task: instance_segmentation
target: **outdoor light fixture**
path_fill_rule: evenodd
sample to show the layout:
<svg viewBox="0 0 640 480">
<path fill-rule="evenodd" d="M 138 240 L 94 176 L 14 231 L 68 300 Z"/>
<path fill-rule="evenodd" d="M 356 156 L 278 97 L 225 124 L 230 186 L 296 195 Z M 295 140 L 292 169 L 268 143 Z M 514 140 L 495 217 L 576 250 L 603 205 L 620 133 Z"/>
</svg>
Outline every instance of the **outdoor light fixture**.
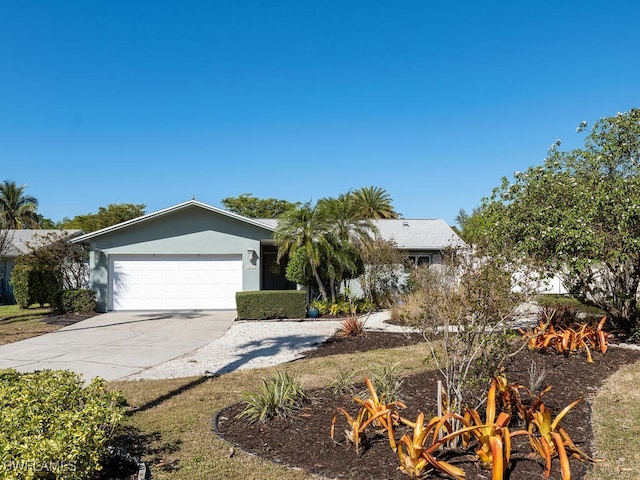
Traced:
<svg viewBox="0 0 640 480">
<path fill-rule="evenodd" d="M 252 269 L 256 267 L 256 251 L 252 249 L 248 249 L 247 251 L 248 257 L 247 269 Z"/>
</svg>

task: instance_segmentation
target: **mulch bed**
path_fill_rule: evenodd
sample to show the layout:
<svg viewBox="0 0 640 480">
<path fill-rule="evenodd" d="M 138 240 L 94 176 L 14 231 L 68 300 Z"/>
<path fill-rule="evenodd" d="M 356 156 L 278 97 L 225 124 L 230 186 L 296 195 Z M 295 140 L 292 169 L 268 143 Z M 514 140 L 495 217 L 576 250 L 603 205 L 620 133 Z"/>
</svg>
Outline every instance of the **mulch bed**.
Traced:
<svg viewBox="0 0 640 480">
<path fill-rule="evenodd" d="M 354 449 L 348 445 L 341 433 L 346 427 L 345 419 L 339 418 L 336 428 L 336 444 L 329 436 L 331 419 L 336 407 L 342 406 L 353 414 L 358 409 L 350 396 L 335 397 L 329 390 L 317 390 L 310 393 L 311 402 L 294 421 L 275 420 L 267 423 L 248 424 L 235 418 L 244 405 L 233 405 L 220 412 L 217 418 L 217 431 L 227 440 L 243 449 L 274 461 L 301 468 L 308 472 L 328 478 L 341 479 L 404 479 L 409 478 L 397 469 L 398 459 L 389 447 L 386 437 L 378 436 L 371 439 L 365 451 L 357 457 Z M 554 415 L 578 397 L 586 398 L 564 417 L 561 424 L 580 448 L 591 453 L 592 439 L 590 400 L 604 380 L 624 365 L 640 360 L 640 351 L 612 348 L 604 355 L 594 353 L 594 363 L 589 364 L 583 354 L 568 357 L 524 351 L 512 359 L 507 366 L 507 375 L 510 381 L 529 385 L 529 368 L 534 361 L 538 368 L 546 371 L 544 386 L 553 385 L 552 389 L 544 398 L 544 402 Z M 421 341 L 421 336 L 400 334 L 369 332 L 366 337 L 358 339 L 342 339 L 334 337 L 307 356 L 314 357 L 407 345 Z M 439 373 L 427 372 L 406 378 L 401 398 L 409 407 L 401 412 L 406 418 L 414 419 L 420 410 L 430 417 L 437 411 L 436 388 Z M 512 459 L 507 478 L 511 480 L 528 480 L 542 477 L 543 467 L 542 461 L 533 456 L 526 437 L 514 437 Z M 491 477 L 490 471 L 480 469 L 473 461 L 473 450 L 461 450 L 448 454 L 446 460 L 465 470 L 468 479 L 486 479 Z M 572 479 L 583 477 L 589 466 L 571 458 Z M 550 479 L 560 479 L 558 463 L 555 459 Z M 434 472 L 428 478 L 450 478 Z"/>
<path fill-rule="evenodd" d="M 99 314 L 95 312 L 84 312 L 82 313 L 70 313 L 55 315 L 50 315 L 43 318 L 42 322 L 50 325 L 67 326 L 74 324 L 78 322 L 92 317 Z"/>
</svg>

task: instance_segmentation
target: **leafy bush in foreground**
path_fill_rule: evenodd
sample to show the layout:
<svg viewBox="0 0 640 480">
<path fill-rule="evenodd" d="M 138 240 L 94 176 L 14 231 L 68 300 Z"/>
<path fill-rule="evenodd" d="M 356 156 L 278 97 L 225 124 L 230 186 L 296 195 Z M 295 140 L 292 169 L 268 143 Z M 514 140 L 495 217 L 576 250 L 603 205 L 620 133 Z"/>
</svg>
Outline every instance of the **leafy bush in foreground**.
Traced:
<svg viewBox="0 0 640 480">
<path fill-rule="evenodd" d="M 0 467 L 0 477 L 14 480 L 49 479 L 79 480 L 88 478 L 100 468 L 100 461 L 105 451 L 107 442 L 124 415 L 120 395 L 105 391 L 103 379 L 96 378 L 85 388 L 80 376 L 70 371 L 48 370 L 31 373 L 20 373 L 12 369 L 0 370 Z"/>
</svg>

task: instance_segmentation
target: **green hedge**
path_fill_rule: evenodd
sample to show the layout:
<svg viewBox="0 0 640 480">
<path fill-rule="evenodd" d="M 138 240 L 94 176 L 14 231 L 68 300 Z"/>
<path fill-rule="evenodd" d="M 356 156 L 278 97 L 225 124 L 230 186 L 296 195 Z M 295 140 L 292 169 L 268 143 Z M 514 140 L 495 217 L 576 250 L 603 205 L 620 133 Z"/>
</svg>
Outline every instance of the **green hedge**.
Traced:
<svg viewBox="0 0 640 480">
<path fill-rule="evenodd" d="M 106 391 L 103 379 L 96 378 L 85 388 L 80 376 L 70 371 L 58 370 L 48 370 L 31 373 L 19 373 L 12 369 L 0 370 L 0 426 L 0 477 L 15 480 L 48 479 L 80 480 L 94 478 L 93 474 L 101 468 L 100 463 L 106 452 L 107 443 L 124 415 L 122 395 Z"/>
<path fill-rule="evenodd" d="M 61 313 L 74 313 L 72 312 L 85 313 L 95 311 L 97 303 L 95 291 L 84 289 L 73 289 L 71 290 L 60 290 L 55 293 L 52 305 L 56 312 Z"/>
<path fill-rule="evenodd" d="M 281 318 L 304 318 L 306 315 L 306 291 L 286 290 L 263 290 L 265 291 L 236 292 L 236 299 L 238 319 L 243 320 L 257 320 Z"/>
<path fill-rule="evenodd" d="M 22 308 L 27 308 L 33 304 L 43 305 L 52 302 L 54 294 L 62 287 L 62 282 L 59 274 L 53 270 L 49 269 L 38 269 L 26 263 L 17 263 L 12 270 L 11 275 L 10 282 L 13 287 L 13 294 L 18 305 Z"/>
</svg>

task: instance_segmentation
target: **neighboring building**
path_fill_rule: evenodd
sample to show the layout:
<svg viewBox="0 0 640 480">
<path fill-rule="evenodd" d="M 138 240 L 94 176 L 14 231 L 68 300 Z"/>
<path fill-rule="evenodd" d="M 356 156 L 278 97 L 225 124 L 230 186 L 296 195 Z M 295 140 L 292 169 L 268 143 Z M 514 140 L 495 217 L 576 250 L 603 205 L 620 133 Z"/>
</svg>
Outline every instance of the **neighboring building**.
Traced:
<svg viewBox="0 0 640 480">
<path fill-rule="evenodd" d="M 80 230 L 58 230 L 36 229 L 21 229 L 19 230 L 2 230 L 0 234 L 6 242 L 3 255 L 0 255 L 0 303 L 6 303 L 10 304 L 15 303 L 15 299 L 13 295 L 13 289 L 10 282 L 11 274 L 17 257 L 29 252 L 31 248 L 36 248 L 43 245 L 50 237 L 51 234 L 62 234 L 71 237 L 77 236 L 83 232 Z"/>
<path fill-rule="evenodd" d="M 273 219 L 251 219 L 193 200 L 192 200 L 76 238 L 74 242 L 86 244 L 90 251 L 90 288 L 96 291 L 99 311 L 122 310 L 235 309 L 235 292 L 240 291 L 290 289 L 296 287 L 285 279 L 284 265 L 277 263 L 277 249 L 272 236 L 278 222 Z M 462 241 L 443 220 L 380 220 L 378 224 L 382 238 L 393 239 L 419 263 L 439 261 L 440 252 L 448 245 L 462 245 Z"/>
</svg>

